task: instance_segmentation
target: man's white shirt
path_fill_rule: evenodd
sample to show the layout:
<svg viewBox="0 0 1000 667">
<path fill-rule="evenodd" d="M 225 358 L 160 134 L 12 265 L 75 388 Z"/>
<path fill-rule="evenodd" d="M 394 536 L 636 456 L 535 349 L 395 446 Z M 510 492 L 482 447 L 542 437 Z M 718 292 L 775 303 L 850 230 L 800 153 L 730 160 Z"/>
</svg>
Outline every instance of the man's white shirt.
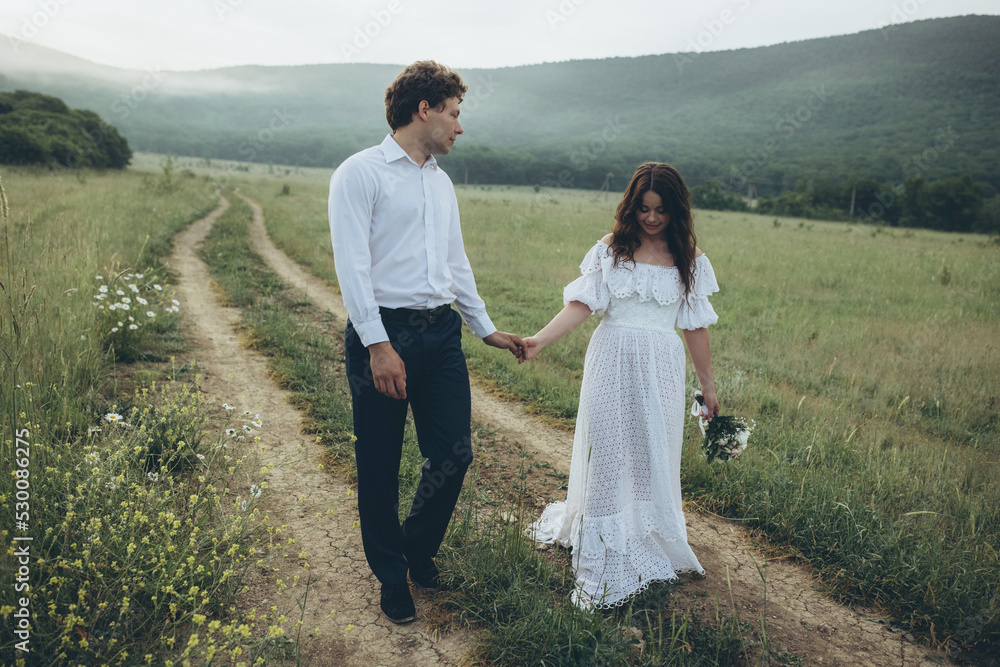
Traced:
<svg viewBox="0 0 1000 667">
<path fill-rule="evenodd" d="M 338 167 L 330 180 L 329 216 L 336 271 L 343 299 L 351 321 L 365 347 L 388 340 L 378 307 L 428 309 L 454 302 L 461 315 L 475 335 L 482 338 L 496 331 L 477 292 L 473 274 L 463 245 L 457 200 L 452 182 L 431 155 L 420 168 L 407 154 L 389 134 L 381 144 L 353 155 Z"/>
</svg>

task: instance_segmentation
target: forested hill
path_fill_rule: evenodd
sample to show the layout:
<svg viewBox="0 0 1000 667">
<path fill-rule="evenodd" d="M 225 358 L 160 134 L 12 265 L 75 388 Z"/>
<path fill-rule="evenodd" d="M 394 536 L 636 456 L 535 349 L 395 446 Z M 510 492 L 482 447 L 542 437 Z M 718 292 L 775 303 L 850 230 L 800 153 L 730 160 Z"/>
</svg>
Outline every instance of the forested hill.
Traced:
<svg viewBox="0 0 1000 667">
<path fill-rule="evenodd" d="M 463 105 L 464 135 L 444 162 L 456 181 L 536 183 L 599 187 L 610 172 L 612 187 L 619 187 L 638 161 L 655 158 L 677 164 L 693 184 L 716 178 L 741 189 L 752 181 L 760 190 L 784 190 L 802 178 L 900 180 L 913 173 L 932 179 L 965 173 L 1000 188 L 1000 16 L 971 16 L 915 22 L 849 35 L 741 50 L 578 61 L 508 68 L 459 70 L 471 88 Z M 134 149 L 265 162 L 332 167 L 350 153 L 380 140 L 386 132 L 382 94 L 400 67 L 362 64 L 285 67 L 240 67 L 198 72 L 129 71 L 103 67 L 22 42 L 17 50 L 0 39 L 0 90 L 27 89 L 59 96 L 72 106 L 93 109 L 120 129 Z"/>
</svg>

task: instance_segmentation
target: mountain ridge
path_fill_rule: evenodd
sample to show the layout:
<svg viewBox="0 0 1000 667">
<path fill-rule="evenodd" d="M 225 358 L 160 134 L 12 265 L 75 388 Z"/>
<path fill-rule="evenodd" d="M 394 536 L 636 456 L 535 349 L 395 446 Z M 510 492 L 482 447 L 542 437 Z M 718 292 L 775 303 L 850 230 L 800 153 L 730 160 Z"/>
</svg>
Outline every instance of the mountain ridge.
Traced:
<svg viewBox="0 0 1000 667">
<path fill-rule="evenodd" d="M 640 159 L 672 161 L 695 183 L 714 178 L 744 186 L 750 180 L 766 188 L 788 189 L 800 178 L 842 179 L 859 176 L 887 180 L 900 179 L 905 161 L 929 149 L 939 131 L 950 130 L 958 139 L 924 171 L 929 178 L 967 173 L 1000 188 L 997 106 L 1000 101 L 1000 16 L 970 16 L 912 22 L 846 35 L 740 49 L 565 61 L 498 68 L 458 69 L 470 88 L 462 107 L 467 134 L 441 164 L 472 182 L 515 182 L 599 187 L 611 173 L 616 184 Z M 124 70 L 73 57 L 61 73 L 57 51 L 23 43 L 18 63 L 12 63 L 9 46 L 0 48 L 0 90 L 23 88 L 59 96 L 75 108 L 91 108 L 119 128 L 136 150 L 333 168 L 344 157 L 378 141 L 387 133 L 382 100 L 385 88 L 402 66 L 352 63 L 287 66 L 244 65 L 197 71 Z M 277 114 L 293 119 L 278 132 L 267 132 Z M 32 58 L 43 62 L 32 70 Z"/>
</svg>

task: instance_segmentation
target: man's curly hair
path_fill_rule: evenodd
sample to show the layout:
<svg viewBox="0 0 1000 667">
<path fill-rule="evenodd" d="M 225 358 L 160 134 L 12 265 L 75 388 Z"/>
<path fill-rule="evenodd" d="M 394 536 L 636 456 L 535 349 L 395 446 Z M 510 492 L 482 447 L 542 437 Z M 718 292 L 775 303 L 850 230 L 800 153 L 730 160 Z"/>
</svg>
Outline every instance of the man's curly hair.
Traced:
<svg viewBox="0 0 1000 667">
<path fill-rule="evenodd" d="M 431 108 L 438 108 L 446 99 L 454 97 L 461 101 L 468 89 L 458 74 L 449 68 L 434 61 L 417 61 L 404 69 L 386 90 L 385 101 L 387 122 L 394 131 L 411 123 L 413 114 L 417 112 L 421 101 L 427 101 Z"/>
</svg>

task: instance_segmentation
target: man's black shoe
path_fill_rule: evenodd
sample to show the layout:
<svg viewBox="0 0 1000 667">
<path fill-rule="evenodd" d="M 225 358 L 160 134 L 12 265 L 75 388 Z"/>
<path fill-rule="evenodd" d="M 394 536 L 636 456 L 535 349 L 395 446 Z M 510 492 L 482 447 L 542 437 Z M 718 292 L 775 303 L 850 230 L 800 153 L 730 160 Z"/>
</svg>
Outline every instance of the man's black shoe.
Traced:
<svg viewBox="0 0 1000 667">
<path fill-rule="evenodd" d="M 397 584 L 383 584 L 381 590 L 381 598 L 380 607 L 386 617 L 391 621 L 398 624 L 413 621 L 416 617 L 414 604 L 406 582 Z"/>
<path fill-rule="evenodd" d="M 427 558 L 408 561 L 410 579 L 415 585 L 424 590 L 431 591 L 437 591 L 440 587 L 439 573 L 432 559 Z"/>
</svg>

